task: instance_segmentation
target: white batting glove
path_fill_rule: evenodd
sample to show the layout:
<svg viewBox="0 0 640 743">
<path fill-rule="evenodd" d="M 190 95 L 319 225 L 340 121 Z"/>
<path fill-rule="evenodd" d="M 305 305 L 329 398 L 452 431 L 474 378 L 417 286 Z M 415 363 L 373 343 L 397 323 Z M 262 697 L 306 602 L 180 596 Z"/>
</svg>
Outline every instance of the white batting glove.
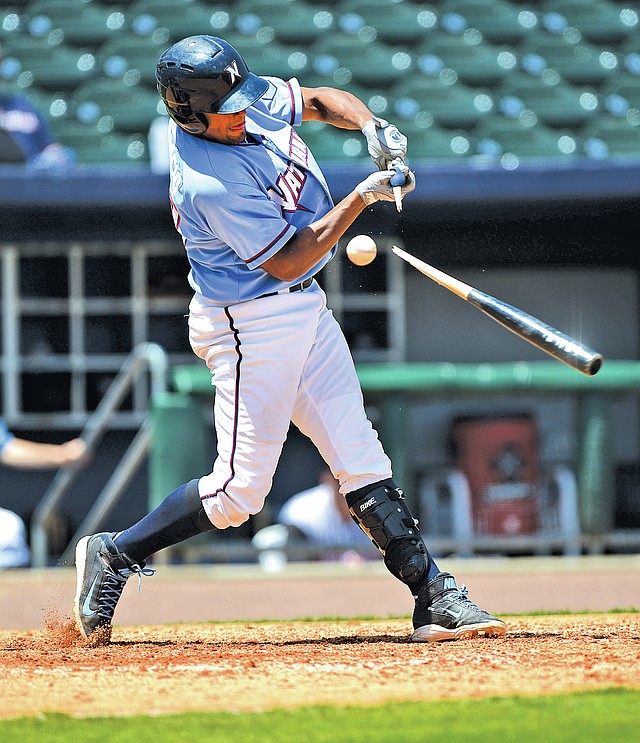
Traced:
<svg viewBox="0 0 640 743">
<path fill-rule="evenodd" d="M 354 188 L 368 206 L 379 200 L 394 201 L 395 199 L 393 188 L 390 183 L 391 177 L 395 175 L 396 170 L 385 170 L 374 172 Z M 405 183 L 401 187 L 401 193 L 402 199 L 408 193 L 414 190 L 416 185 L 415 176 L 406 165 L 402 164 L 400 167 L 402 172 L 405 177 Z"/>
<path fill-rule="evenodd" d="M 373 161 L 380 170 L 386 170 L 394 159 L 399 158 L 404 160 L 407 153 L 407 139 L 393 124 L 389 124 L 386 120 L 374 116 L 361 130 L 367 140 L 368 151 Z"/>
</svg>

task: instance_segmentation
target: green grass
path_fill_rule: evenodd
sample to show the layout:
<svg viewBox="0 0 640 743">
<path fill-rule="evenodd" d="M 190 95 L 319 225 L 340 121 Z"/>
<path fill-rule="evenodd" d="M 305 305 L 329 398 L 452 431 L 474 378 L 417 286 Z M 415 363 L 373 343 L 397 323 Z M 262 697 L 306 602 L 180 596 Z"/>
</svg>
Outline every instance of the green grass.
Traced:
<svg viewBox="0 0 640 743">
<path fill-rule="evenodd" d="M 640 722 L 640 689 L 612 688 L 604 690 L 561 695 L 494 697 L 471 700 L 387 704 L 373 707 L 329 707 L 323 706 L 243 714 L 227 713 L 187 713 L 171 716 L 79 719 L 57 714 L 0 721 L 0 741 L 5 743 L 198 743 L 380 743 L 424 743 L 440 740 L 469 743 L 627 743 L 637 739 Z"/>
</svg>

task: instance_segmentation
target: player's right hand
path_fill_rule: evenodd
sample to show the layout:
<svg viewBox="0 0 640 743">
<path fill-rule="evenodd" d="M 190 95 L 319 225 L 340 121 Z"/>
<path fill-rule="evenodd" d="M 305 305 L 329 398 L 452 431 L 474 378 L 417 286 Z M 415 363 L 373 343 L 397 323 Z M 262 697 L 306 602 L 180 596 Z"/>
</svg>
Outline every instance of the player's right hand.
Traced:
<svg viewBox="0 0 640 743">
<path fill-rule="evenodd" d="M 373 204 L 377 200 L 395 201 L 393 189 L 390 183 L 391 177 L 395 175 L 396 170 L 384 170 L 375 172 L 370 175 L 355 187 L 355 189 L 367 205 Z M 399 166 L 402 173 L 405 177 L 405 182 L 401 189 L 401 194 L 403 198 L 408 193 L 414 190 L 416 185 L 415 176 L 405 164 L 401 163 Z"/>
</svg>

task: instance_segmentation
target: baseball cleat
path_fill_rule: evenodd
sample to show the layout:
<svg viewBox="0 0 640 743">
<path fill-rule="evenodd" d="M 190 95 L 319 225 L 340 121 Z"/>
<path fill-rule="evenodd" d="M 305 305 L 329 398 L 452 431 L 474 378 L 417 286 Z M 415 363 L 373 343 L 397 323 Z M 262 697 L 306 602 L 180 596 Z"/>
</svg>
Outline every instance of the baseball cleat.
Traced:
<svg viewBox="0 0 640 743">
<path fill-rule="evenodd" d="M 467 589 L 464 585 L 459 589 L 452 574 L 440 572 L 421 589 L 417 596 L 413 617 L 414 631 L 410 639 L 417 642 L 435 642 L 468 638 L 479 635 L 488 636 L 503 636 L 507 630 L 504 622 L 481 609 L 467 597 Z"/>
<path fill-rule="evenodd" d="M 152 575 L 155 571 L 133 561 L 124 553 L 119 551 L 113 540 L 113 535 L 108 533 L 100 533 L 80 539 L 76 547 L 76 566 L 77 582 L 74 603 L 74 613 L 77 626 L 82 636 L 93 641 L 97 644 L 107 644 L 111 636 L 111 623 L 116 606 L 129 576 L 136 573 L 140 581 L 141 575 Z"/>
</svg>

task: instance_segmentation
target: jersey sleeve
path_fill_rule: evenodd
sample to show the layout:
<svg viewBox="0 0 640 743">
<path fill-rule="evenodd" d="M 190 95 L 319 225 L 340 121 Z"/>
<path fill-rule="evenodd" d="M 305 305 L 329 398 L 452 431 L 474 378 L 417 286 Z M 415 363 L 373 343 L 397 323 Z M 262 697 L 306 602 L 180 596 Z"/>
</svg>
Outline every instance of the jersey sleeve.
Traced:
<svg viewBox="0 0 640 743">
<path fill-rule="evenodd" d="M 302 113 L 303 105 L 301 89 L 298 81 L 295 77 L 285 81 L 279 78 L 265 76 L 264 79 L 270 83 L 269 89 L 259 101 L 268 107 L 270 115 L 292 126 L 299 126 L 302 122 Z"/>
</svg>

